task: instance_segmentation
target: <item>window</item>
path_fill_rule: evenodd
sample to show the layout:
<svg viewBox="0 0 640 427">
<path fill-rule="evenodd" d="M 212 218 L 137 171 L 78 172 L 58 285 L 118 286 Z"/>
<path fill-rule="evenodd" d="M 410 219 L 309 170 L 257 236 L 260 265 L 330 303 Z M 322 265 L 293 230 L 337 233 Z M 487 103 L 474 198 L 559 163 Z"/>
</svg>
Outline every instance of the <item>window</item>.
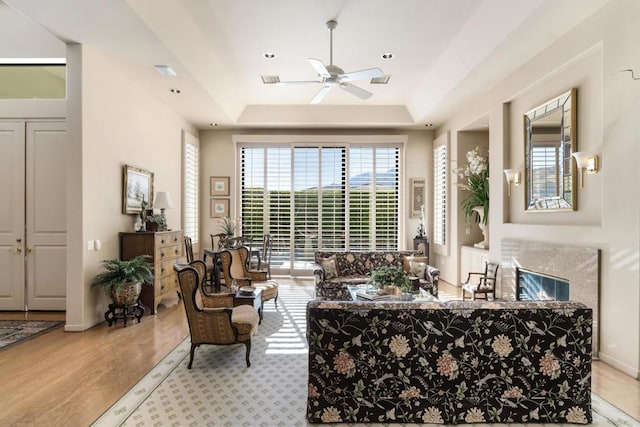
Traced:
<svg viewBox="0 0 640 427">
<path fill-rule="evenodd" d="M 191 238 L 193 244 L 198 243 L 199 239 L 199 198 L 199 142 L 197 138 L 183 130 L 183 225 L 184 235 Z"/>
<path fill-rule="evenodd" d="M 433 200 L 433 216 L 434 220 L 433 227 L 433 240 L 435 245 L 446 245 L 447 207 L 447 146 L 444 144 L 434 148 L 434 159 Z"/>
<path fill-rule="evenodd" d="M 330 250 L 374 250 L 399 249 L 399 193 L 399 172 L 401 145 L 351 144 L 291 144 L 277 146 L 240 144 L 241 197 L 241 213 L 243 234 L 260 240 L 263 233 L 270 233 L 273 241 L 272 264 L 288 270 L 307 269 L 313 261 L 314 252 L 319 248 Z"/>
</svg>

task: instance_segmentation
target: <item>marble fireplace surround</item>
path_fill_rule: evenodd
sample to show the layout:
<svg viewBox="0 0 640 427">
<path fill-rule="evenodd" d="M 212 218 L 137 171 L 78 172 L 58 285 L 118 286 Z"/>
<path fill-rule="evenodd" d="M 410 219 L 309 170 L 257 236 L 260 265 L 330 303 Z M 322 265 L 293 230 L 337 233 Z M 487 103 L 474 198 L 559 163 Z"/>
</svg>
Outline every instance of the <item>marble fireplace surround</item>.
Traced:
<svg viewBox="0 0 640 427">
<path fill-rule="evenodd" d="M 593 355 L 597 358 L 599 347 L 599 293 L 600 271 L 600 250 L 596 248 L 583 247 L 525 240 L 503 239 L 501 250 L 501 298 L 507 300 L 516 300 L 516 267 L 524 268 L 528 270 L 553 276 L 567 280 L 570 285 L 570 299 L 580 302 L 593 309 Z"/>
</svg>

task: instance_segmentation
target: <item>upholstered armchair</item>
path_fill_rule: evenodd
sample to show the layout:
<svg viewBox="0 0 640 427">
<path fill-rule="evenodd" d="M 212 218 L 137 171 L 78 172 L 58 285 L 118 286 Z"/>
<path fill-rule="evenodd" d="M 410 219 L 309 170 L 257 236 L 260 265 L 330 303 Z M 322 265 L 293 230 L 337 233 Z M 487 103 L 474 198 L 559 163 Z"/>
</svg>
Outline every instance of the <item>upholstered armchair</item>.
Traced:
<svg viewBox="0 0 640 427">
<path fill-rule="evenodd" d="M 246 305 L 241 305 L 237 307 L 225 307 L 211 308 L 203 307 L 201 291 L 203 281 L 202 277 L 206 274 L 206 267 L 203 262 L 198 260 L 188 264 L 177 264 L 173 267 L 177 272 L 190 331 L 191 341 L 191 348 L 188 369 L 191 369 L 196 348 L 204 344 L 221 345 L 244 344 L 246 351 L 246 365 L 250 368 L 251 337 L 256 332 L 259 321 L 259 315 L 253 307 Z"/>
<path fill-rule="evenodd" d="M 267 271 L 252 271 L 247 269 L 247 261 L 249 256 L 249 252 L 248 248 L 243 246 L 238 248 L 225 250 L 220 253 L 220 257 L 222 265 L 222 271 L 225 282 L 228 286 L 235 282 L 239 287 L 248 286 L 262 289 L 262 299 L 263 303 L 268 300 L 273 299 L 277 308 L 278 286 L 278 282 L 271 280 L 267 280 Z"/>
</svg>

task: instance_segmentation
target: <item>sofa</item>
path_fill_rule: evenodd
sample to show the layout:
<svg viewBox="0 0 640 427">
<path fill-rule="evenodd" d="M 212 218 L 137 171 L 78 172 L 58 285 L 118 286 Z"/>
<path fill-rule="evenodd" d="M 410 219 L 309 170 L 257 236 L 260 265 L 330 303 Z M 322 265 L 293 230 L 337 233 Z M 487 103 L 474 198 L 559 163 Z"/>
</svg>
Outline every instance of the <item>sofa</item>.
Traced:
<svg viewBox="0 0 640 427">
<path fill-rule="evenodd" d="M 451 424 L 484 422 L 497 423 L 588 423 L 592 421 L 591 390 L 592 310 L 577 302 L 415 302 L 327 301 L 311 300 L 307 306 L 307 338 L 309 347 L 307 417 L 310 423 L 362 422 Z"/>
<path fill-rule="evenodd" d="M 314 276 L 316 298 L 326 300 L 351 300 L 347 286 L 367 283 L 371 271 L 382 266 L 401 266 L 408 274 L 418 277 L 420 287 L 428 291 L 437 298 L 440 270 L 427 264 L 428 259 L 418 251 L 378 251 L 356 252 L 344 251 L 340 252 L 334 251 L 315 251 L 314 258 L 313 272 Z"/>
</svg>

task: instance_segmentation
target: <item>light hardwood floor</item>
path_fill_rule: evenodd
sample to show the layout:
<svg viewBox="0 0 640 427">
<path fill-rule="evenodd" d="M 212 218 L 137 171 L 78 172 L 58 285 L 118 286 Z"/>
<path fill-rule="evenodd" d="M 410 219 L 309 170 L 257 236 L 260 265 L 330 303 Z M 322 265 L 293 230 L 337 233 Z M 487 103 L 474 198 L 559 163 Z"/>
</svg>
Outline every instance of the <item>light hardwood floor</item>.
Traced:
<svg viewBox="0 0 640 427">
<path fill-rule="evenodd" d="M 189 334 L 182 304 L 177 298 L 159 306 L 158 315 L 144 316 L 141 323 L 130 324 L 124 329 L 120 323 L 110 328 L 104 323 L 84 332 L 65 333 L 61 328 L 0 352 L 0 426 L 88 426 L 134 385 L 170 351 Z M 594 361 L 592 387 L 594 392 L 640 421 L 640 382 L 599 361 Z M 0 313 L 0 319 L 38 319 L 49 320 L 64 319 L 64 313 Z M 459 289 L 445 283 L 441 287 L 442 292 L 459 297 Z"/>
</svg>

